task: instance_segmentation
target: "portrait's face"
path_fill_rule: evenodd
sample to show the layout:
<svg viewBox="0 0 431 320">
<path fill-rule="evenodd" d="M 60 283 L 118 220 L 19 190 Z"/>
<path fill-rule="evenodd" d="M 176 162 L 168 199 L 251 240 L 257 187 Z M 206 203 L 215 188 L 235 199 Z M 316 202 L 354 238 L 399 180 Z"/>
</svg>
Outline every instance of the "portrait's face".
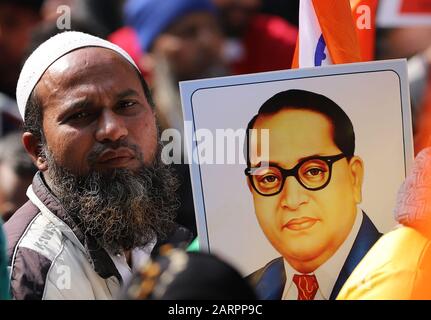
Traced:
<svg viewBox="0 0 431 320">
<path fill-rule="evenodd" d="M 57 164 L 76 175 L 86 175 L 90 170 L 105 171 L 120 168 L 135 170 L 142 166 L 142 162 L 147 165 L 153 161 L 157 148 L 157 131 L 154 113 L 147 100 L 139 78 L 133 66 L 115 52 L 108 49 L 91 47 L 77 50 L 62 57 L 52 64 L 44 74 L 35 89 L 42 105 L 43 127 L 47 145 Z M 118 148 L 119 142 L 124 143 Z M 91 159 L 91 155 L 97 155 Z"/>
<path fill-rule="evenodd" d="M 363 172 L 363 166 L 360 158 L 354 157 L 349 161 L 344 157 L 332 163 L 332 171 L 329 182 L 324 188 L 317 190 L 309 190 L 302 186 L 294 176 L 287 177 L 279 193 L 269 196 L 259 194 L 248 179 L 249 188 L 252 193 L 256 215 L 260 226 L 268 239 L 277 251 L 297 270 L 301 272 L 312 272 L 332 256 L 345 240 L 353 226 L 357 213 L 356 206 L 361 200 L 361 188 Z M 342 153 L 340 149 L 334 143 L 332 135 L 333 128 L 331 122 L 324 116 L 317 112 L 302 110 L 284 109 L 272 115 L 262 115 L 258 117 L 253 128 L 258 129 L 269 129 L 269 162 L 284 169 L 291 169 L 305 158 L 313 156 L 333 156 Z M 314 183 L 320 181 L 322 175 L 326 175 L 324 167 L 317 162 L 312 163 L 300 168 L 300 175 Z M 277 176 L 263 177 L 262 184 L 270 185 L 277 182 Z M 250 158 L 251 167 L 258 167 L 257 159 Z M 256 147 L 261 150 L 260 142 L 250 148 Z"/>
</svg>

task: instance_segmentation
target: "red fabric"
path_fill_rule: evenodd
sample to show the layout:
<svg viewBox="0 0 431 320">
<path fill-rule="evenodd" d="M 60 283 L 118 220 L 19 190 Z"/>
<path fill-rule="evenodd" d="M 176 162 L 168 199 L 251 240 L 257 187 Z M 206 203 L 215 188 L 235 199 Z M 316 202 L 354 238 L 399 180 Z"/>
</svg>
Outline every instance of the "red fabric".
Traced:
<svg viewBox="0 0 431 320">
<path fill-rule="evenodd" d="M 139 65 L 139 61 L 142 54 L 140 49 L 139 40 L 133 28 L 127 27 L 123 27 L 113 32 L 113 33 L 108 36 L 108 40 L 113 43 L 117 45 L 127 52 L 131 56 L 135 63 Z"/>
<path fill-rule="evenodd" d="M 142 65 L 141 60 L 145 53 L 142 52 L 139 39 L 134 29 L 126 26 L 118 29 L 108 36 L 107 40 L 117 45 L 127 52 L 132 58 L 140 70 L 145 79 L 150 82 L 151 76 L 148 70 L 145 70 Z"/>
<path fill-rule="evenodd" d="M 430 14 L 431 12 L 431 0 L 414 0 L 416 1 L 408 0 L 403 0 L 400 8 L 400 12 L 404 14 Z"/>
<path fill-rule="evenodd" d="M 146 77 L 148 76 L 147 71 L 143 70 L 140 61 L 143 55 L 142 51 L 141 51 L 138 37 L 134 29 L 130 27 L 123 27 L 118 29 L 112 33 L 106 39 L 117 45 L 127 52 L 132 58 L 136 64 L 140 69 L 141 73 Z"/>
<path fill-rule="evenodd" d="M 293 278 L 293 281 L 296 285 L 298 289 L 298 299 L 296 300 L 313 300 L 316 294 L 319 287 L 315 275 L 301 275 L 295 274 Z"/>
<path fill-rule="evenodd" d="M 297 38 L 297 28 L 291 25 L 281 18 L 274 16 L 259 14 L 252 21 L 242 41 L 245 53 L 241 60 L 232 65 L 232 70 L 234 74 L 240 74 L 271 71 L 285 69 L 289 69 L 291 66 Z"/>
</svg>

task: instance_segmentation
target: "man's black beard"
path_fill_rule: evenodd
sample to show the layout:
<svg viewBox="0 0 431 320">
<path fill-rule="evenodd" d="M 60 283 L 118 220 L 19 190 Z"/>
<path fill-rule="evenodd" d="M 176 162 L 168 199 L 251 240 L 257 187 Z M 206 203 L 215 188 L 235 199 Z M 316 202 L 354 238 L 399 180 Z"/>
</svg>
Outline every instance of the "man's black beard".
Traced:
<svg viewBox="0 0 431 320">
<path fill-rule="evenodd" d="M 115 169 L 105 172 L 91 171 L 84 176 L 76 176 L 65 168 L 58 165 L 50 151 L 44 148 L 43 154 L 48 163 L 48 172 L 51 188 L 68 214 L 77 222 L 79 227 L 82 232 L 95 238 L 100 246 L 114 253 L 141 247 L 154 240 L 165 238 L 174 226 L 175 213 L 179 206 L 179 201 L 176 194 L 179 184 L 178 180 L 170 167 L 162 163 L 159 151 L 153 164 L 149 166 L 142 164 L 141 168 L 136 171 L 125 169 Z"/>
</svg>

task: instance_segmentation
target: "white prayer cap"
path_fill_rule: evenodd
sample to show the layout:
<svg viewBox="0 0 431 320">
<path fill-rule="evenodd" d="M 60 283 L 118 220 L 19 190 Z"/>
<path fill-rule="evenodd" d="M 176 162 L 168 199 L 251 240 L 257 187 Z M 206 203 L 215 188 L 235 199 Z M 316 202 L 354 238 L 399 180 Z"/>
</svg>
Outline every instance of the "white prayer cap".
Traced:
<svg viewBox="0 0 431 320">
<path fill-rule="evenodd" d="M 118 53 L 126 59 L 139 71 L 137 66 L 127 52 L 122 49 L 118 46 L 110 42 L 95 36 L 80 32 L 72 31 L 67 31 L 54 36 L 40 45 L 30 56 L 26 61 L 21 71 L 17 84 L 16 95 L 19 112 L 23 120 L 25 115 L 25 108 L 32 91 L 44 73 L 49 67 L 53 63 L 61 57 L 74 50 L 85 47 L 100 47 L 110 49 Z"/>
</svg>

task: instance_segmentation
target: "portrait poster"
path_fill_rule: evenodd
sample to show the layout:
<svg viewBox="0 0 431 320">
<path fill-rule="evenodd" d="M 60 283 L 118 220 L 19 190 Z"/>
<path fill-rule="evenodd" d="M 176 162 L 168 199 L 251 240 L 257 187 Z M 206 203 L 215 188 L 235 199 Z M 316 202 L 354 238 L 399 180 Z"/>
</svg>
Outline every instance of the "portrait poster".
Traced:
<svg viewBox="0 0 431 320">
<path fill-rule="evenodd" d="M 355 136 L 355 154 L 362 159 L 363 178 L 361 188 L 362 199 L 358 205 L 357 216 L 364 212 L 378 231 L 382 233 L 389 231 L 396 225 L 393 215 L 398 190 L 409 171 L 413 158 L 412 130 L 406 64 L 406 60 L 389 60 L 383 61 L 300 69 L 181 82 L 180 87 L 185 123 L 185 138 L 191 175 L 200 249 L 219 255 L 237 268 L 243 276 L 249 275 L 280 255 L 262 229 L 255 213 L 256 198 L 269 201 L 270 197 L 253 196 L 253 189 L 245 173 L 247 166 L 244 144 L 246 130 L 250 121 L 266 101 L 281 92 L 309 92 L 327 97 L 341 108 L 351 121 Z M 286 140 L 279 139 L 280 146 L 270 144 L 270 157 L 273 150 L 293 150 L 295 146 L 285 148 L 290 142 L 286 132 Z M 333 179 L 336 169 L 349 164 L 346 159 L 333 159 L 332 168 Z M 320 138 L 318 128 L 308 128 L 306 124 L 303 135 Z M 350 196 L 347 187 L 338 191 L 332 199 L 343 199 Z M 282 191 L 300 180 L 287 176 Z M 292 120 L 290 128 L 298 126 L 293 133 L 301 138 L 302 126 Z M 321 199 L 321 206 L 314 204 L 314 214 L 322 208 L 327 208 L 328 199 Z M 300 192 L 305 191 L 311 196 L 319 194 L 325 190 L 312 191 L 300 189 L 297 183 L 298 198 Z M 279 165 L 287 172 L 297 164 L 293 162 Z M 344 218 L 342 214 L 329 227 L 336 231 L 337 226 Z M 306 140 L 296 143 L 301 147 L 313 142 Z M 315 112 L 298 114 L 309 115 L 310 122 Z M 303 174 L 315 175 L 315 170 Z M 307 122 L 307 116 L 300 120 Z M 327 185 L 336 184 L 334 180 Z"/>
<path fill-rule="evenodd" d="M 379 3 L 376 22 L 378 27 L 395 27 L 408 26 L 431 25 L 431 0 L 381 0 Z"/>
</svg>

